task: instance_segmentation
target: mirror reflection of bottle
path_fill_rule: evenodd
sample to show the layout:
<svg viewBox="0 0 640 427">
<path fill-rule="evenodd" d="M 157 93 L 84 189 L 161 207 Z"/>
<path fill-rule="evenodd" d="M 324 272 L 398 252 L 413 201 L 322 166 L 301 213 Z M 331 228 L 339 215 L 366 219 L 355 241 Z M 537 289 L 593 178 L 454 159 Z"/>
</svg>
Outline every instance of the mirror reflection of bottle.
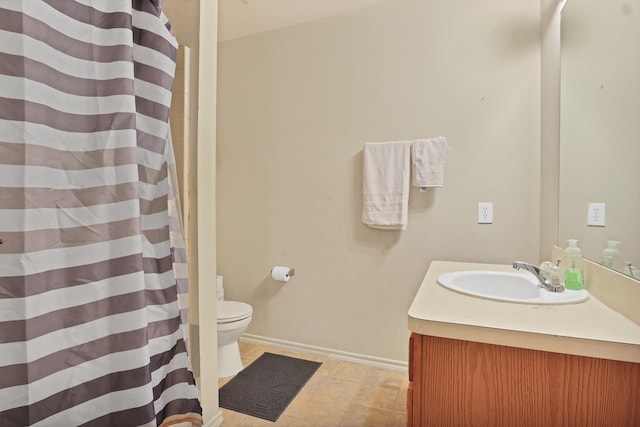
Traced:
<svg viewBox="0 0 640 427">
<path fill-rule="evenodd" d="M 603 250 L 602 257 L 602 264 L 607 267 L 617 270 L 621 270 L 623 266 L 622 264 L 622 260 L 618 246 L 621 242 L 613 240 L 607 240 L 607 247 Z"/>
</svg>

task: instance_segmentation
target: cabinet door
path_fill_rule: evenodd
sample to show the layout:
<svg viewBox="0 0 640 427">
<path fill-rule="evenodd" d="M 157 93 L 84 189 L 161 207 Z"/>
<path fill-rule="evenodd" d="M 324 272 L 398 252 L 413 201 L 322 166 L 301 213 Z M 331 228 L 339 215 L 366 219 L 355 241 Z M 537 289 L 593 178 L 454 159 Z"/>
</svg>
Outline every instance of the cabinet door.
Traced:
<svg viewBox="0 0 640 427">
<path fill-rule="evenodd" d="M 410 344 L 410 381 L 412 405 L 408 426 L 517 426 L 521 427 L 556 426 L 640 426 L 640 364 L 585 357 L 420 335 L 413 335 Z"/>
</svg>

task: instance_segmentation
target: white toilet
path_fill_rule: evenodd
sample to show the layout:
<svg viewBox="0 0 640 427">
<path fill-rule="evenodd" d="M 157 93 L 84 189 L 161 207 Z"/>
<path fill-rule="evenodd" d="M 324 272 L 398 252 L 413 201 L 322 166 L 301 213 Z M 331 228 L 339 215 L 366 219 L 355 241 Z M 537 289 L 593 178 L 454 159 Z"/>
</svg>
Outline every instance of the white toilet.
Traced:
<svg viewBox="0 0 640 427">
<path fill-rule="evenodd" d="M 239 338 L 249 325 L 252 319 L 252 306 L 246 303 L 234 301 L 217 300 L 217 323 L 218 341 L 217 345 L 218 361 L 218 378 L 231 377 L 243 369 L 238 343 Z"/>
</svg>

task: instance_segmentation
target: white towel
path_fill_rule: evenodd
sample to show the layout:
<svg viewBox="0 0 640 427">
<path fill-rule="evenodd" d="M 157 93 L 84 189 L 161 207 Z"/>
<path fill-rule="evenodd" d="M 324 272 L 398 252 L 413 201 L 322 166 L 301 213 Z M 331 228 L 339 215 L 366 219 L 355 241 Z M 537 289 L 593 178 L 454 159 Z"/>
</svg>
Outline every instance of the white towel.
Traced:
<svg viewBox="0 0 640 427">
<path fill-rule="evenodd" d="M 412 144 L 413 171 L 412 176 L 412 182 L 413 186 L 422 187 L 443 187 L 444 183 L 444 175 L 446 156 L 446 147 L 447 143 L 446 138 L 442 136 L 431 138 L 414 140 Z"/>
<path fill-rule="evenodd" d="M 400 141 L 396 142 L 374 143 L 365 143 L 363 153 L 363 198 L 362 221 L 367 225 L 374 228 L 397 230 L 402 230 L 406 229 L 408 218 L 408 209 L 411 141 Z"/>
</svg>

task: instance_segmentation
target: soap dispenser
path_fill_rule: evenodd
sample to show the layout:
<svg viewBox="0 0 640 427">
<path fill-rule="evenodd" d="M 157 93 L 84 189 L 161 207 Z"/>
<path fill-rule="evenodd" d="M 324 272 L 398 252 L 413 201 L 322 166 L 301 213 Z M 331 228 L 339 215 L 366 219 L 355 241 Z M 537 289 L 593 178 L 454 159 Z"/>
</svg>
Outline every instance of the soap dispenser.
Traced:
<svg viewBox="0 0 640 427">
<path fill-rule="evenodd" d="M 565 282 L 564 284 L 566 289 L 577 290 L 583 289 L 582 264 L 582 254 L 580 249 L 578 246 L 578 240 L 574 239 L 568 239 L 568 246 L 565 251 L 567 259 L 567 264 L 565 272 Z"/>
<path fill-rule="evenodd" d="M 620 242 L 613 240 L 607 240 L 607 247 L 603 250 L 602 257 L 602 264 L 607 267 L 617 270 L 621 270 L 623 266 L 621 257 L 620 252 L 618 246 Z"/>
</svg>

